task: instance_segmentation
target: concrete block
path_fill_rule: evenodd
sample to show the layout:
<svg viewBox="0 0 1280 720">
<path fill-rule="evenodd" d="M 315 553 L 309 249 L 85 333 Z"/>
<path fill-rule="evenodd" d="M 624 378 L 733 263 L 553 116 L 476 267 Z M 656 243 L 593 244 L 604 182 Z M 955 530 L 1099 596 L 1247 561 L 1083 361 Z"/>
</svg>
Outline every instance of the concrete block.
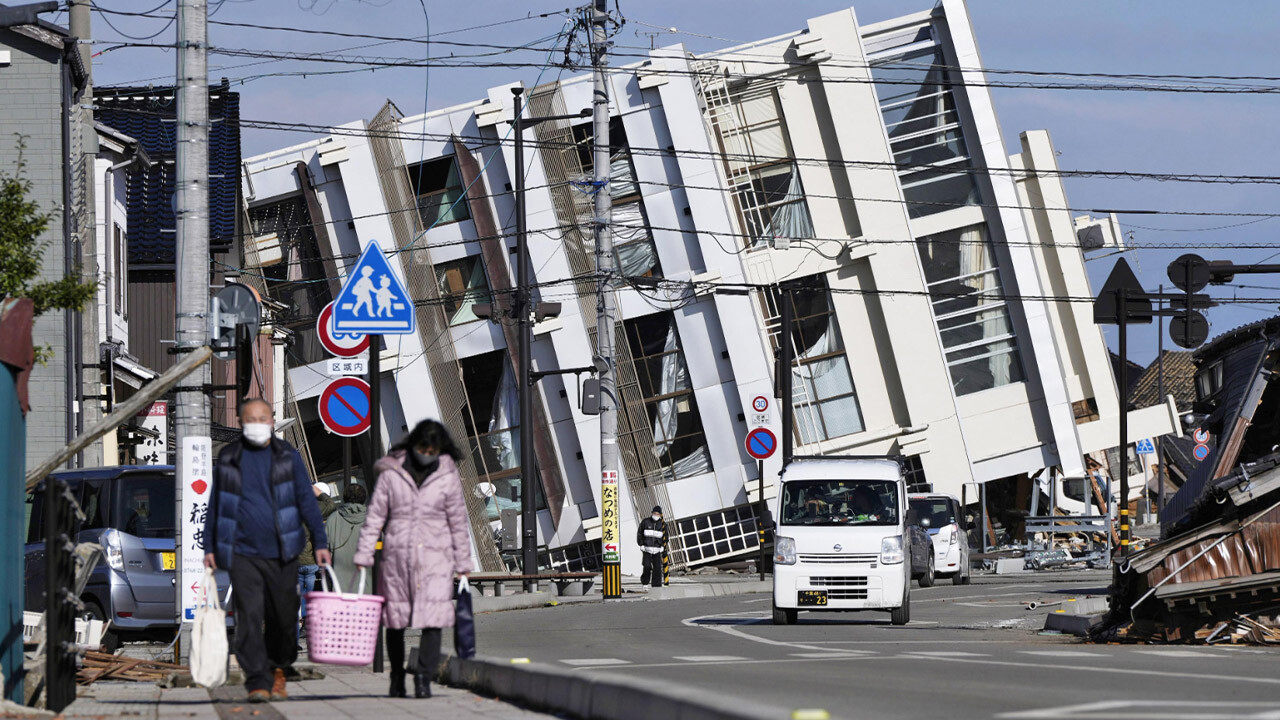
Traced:
<svg viewBox="0 0 1280 720">
<path fill-rule="evenodd" d="M 1025 567 L 1025 562 L 1023 558 L 1000 558 L 996 560 L 994 573 L 1002 575 L 1007 574 L 1013 574 L 1028 573 L 1033 572 Z"/>
<path fill-rule="evenodd" d="M 1106 613 L 1102 613 L 1087 615 L 1070 614 L 1065 612 L 1052 612 L 1047 615 L 1044 630 L 1055 631 L 1083 637 L 1088 635 L 1090 631 L 1099 626 L 1105 618 Z"/>
</svg>

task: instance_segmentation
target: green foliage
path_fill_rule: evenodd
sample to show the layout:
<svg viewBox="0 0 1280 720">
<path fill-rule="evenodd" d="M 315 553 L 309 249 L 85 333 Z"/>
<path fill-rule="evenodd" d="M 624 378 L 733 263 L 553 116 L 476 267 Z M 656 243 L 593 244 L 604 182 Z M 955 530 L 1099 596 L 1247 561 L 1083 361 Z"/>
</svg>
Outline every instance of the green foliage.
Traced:
<svg viewBox="0 0 1280 720">
<path fill-rule="evenodd" d="M 19 136 L 18 145 L 19 151 L 16 169 L 11 175 L 0 169 L 0 297 L 28 297 L 32 299 L 36 316 L 51 310 L 81 311 L 95 296 L 97 284 L 73 273 L 57 280 L 38 282 L 41 260 L 49 241 L 38 240 L 50 225 L 52 214 L 43 212 L 35 201 L 28 199 L 32 185 L 24 176 L 22 154 L 25 147 L 25 141 Z"/>
</svg>

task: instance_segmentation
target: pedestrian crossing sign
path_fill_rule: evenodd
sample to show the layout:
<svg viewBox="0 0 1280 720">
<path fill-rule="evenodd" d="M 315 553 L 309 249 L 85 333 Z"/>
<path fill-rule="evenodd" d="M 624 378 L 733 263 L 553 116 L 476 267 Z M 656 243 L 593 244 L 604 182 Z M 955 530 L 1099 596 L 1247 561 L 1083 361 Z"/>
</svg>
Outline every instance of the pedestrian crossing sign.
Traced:
<svg viewBox="0 0 1280 720">
<path fill-rule="evenodd" d="M 1155 454 L 1154 442 L 1149 438 L 1137 441 L 1135 448 L 1136 454 L 1141 455 L 1150 455 Z"/>
<path fill-rule="evenodd" d="M 413 304 L 408 293 L 391 268 L 376 240 L 371 240 L 350 272 L 333 305 L 332 324 L 334 332 L 360 334 L 407 334 L 415 331 L 415 316 Z"/>
</svg>

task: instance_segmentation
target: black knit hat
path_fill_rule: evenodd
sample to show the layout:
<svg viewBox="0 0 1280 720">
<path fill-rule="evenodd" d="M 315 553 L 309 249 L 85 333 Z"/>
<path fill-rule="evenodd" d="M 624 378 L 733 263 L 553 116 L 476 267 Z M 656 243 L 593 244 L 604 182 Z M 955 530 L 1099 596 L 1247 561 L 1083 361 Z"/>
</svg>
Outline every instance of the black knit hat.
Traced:
<svg viewBox="0 0 1280 720">
<path fill-rule="evenodd" d="M 663 514 L 662 507 L 659 505 L 655 505 L 652 510 L 651 513 Z"/>
</svg>

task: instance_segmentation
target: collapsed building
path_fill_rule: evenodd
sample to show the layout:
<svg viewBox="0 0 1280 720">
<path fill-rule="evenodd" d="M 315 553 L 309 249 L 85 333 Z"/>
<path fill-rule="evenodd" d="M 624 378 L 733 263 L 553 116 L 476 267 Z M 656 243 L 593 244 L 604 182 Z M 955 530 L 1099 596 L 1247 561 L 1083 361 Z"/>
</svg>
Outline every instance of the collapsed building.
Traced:
<svg viewBox="0 0 1280 720">
<path fill-rule="evenodd" d="M 901 454 L 912 488 L 951 493 L 974 505 L 987 485 L 998 484 L 1025 503 L 1038 483 L 1084 478 L 1084 456 L 1113 446 L 1122 408 L 1103 336 L 1092 319 L 1085 253 L 1123 250 L 1123 235 L 1114 217 L 1073 217 L 1047 131 L 1025 131 L 1011 152 L 1004 144 L 965 3 L 944 0 L 931 10 L 875 24 L 860 24 L 853 9 L 827 14 L 776 37 L 698 56 L 677 45 L 641 52 L 619 51 L 610 78 L 611 179 L 607 188 L 592 187 L 591 121 L 547 121 L 527 129 L 526 201 L 536 295 L 562 304 L 562 312 L 534 325 L 534 371 L 591 367 L 596 343 L 591 192 L 610 192 L 617 264 L 623 277 L 617 333 L 624 540 L 655 503 L 667 509 L 674 568 L 738 559 L 758 551 L 757 502 L 774 495 L 779 458 L 760 466 L 743 449 L 751 398 L 774 395 L 775 350 L 791 342 L 797 454 Z M 328 129 L 321 138 L 246 159 L 242 179 L 250 226 L 244 270 L 264 277 L 271 296 L 291 308 L 285 321 L 295 340 L 286 359 L 297 419 L 320 478 L 342 481 L 342 446 L 323 430 L 313 400 L 329 380 L 314 326 L 363 247 L 376 239 L 416 301 L 418 333 L 385 338 L 381 349 L 384 436 L 373 440 L 377 454 L 423 417 L 439 418 L 468 452 L 461 464 L 479 567 L 492 571 L 517 564 L 494 538 L 530 486 L 536 495 L 541 566 L 567 570 L 595 569 L 600 564 L 599 421 L 582 410 L 574 376 L 547 376 L 534 387 L 534 417 L 519 418 L 512 328 L 479 318 L 475 305 L 494 302 L 513 288 L 513 84 L 492 88 L 472 102 L 407 118 L 390 102 L 371 118 Z M 591 105 L 589 76 L 539 83 L 526 93 L 531 115 L 562 115 Z M 1175 420 L 1160 400 L 1128 413 L 1135 438 L 1167 434 Z M 518 427 L 534 423 L 536 468 L 519 467 Z M 790 337 L 781 337 L 779 317 L 785 302 L 796 320 Z M 636 553 L 624 551 L 624 572 L 635 572 Z M 354 466 L 370 451 L 356 442 Z"/>
<path fill-rule="evenodd" d="M 1275 617 L 1280 610 L 1280 384 L 1274 382 L 1276 366 L 1280 361 L 1280 316 L 1228 331 L 1195 352 L 1195 398 L 1188 435 L 1195 444 L 1190 475 L 1160 514 L 1162 541 L 1134 555 L 1117 568 L 1108 635 L 1119 627 L 1126 636 L 1157 639 L 1218 641 L 1242 637 L 1280 643 L 1280 629 Z"/>
</svg>

